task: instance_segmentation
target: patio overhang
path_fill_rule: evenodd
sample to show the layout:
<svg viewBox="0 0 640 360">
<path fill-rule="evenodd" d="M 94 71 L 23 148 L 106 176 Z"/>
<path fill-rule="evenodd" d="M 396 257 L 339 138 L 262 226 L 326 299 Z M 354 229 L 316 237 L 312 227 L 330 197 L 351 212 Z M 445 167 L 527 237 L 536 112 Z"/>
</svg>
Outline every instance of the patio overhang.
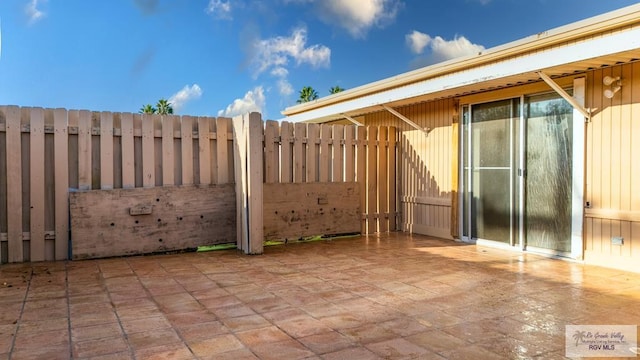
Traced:
<svg viewBox="0 0 640 360">
<path fill-rule="evenodd" d="M 640 4 L 638 4 L 539 34 L 471 56 L 440 63 L 362 86 L 310 102 L 290 107 L 283 111 L 284 119 L 291 122 L 306 122 L 319 123 L 360 116 L 380 111 L 383 106 L 392 109 L 412 104 L 454 97 L 458 97 L 520 85 L 550 80 L 556 78 L 581 74 L 591 70 L 640 60 Z"/>
</svg>

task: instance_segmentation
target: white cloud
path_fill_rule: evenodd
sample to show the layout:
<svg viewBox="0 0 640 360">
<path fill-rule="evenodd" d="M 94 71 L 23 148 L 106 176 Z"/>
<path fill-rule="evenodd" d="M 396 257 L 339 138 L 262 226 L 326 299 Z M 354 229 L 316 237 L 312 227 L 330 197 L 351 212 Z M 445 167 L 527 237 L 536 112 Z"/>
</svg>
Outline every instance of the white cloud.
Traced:
<svg viewBox="0 0 640 360">
<path fill-rule="evenodd" d="M 422 33 L 418 31 L 414 30 L 414 31 L 406 35 L 405 37 L 407 44 L 413 53 L 417 54 L 421 54 L 426 46 L 428 45 L 432 38 L 427 34 Z"/>
<path fill-rule="evenodd" d="M 376 26 L 383 27 L 394 21 L 402 4 L 399 0 L 317 0 L 316 3 L 319 7 L 322 20 L 328 23 L 331 23 L 346 29 L 353 37 L 360 38 L 364 37 L 371 27 Z"/>
<path fill-rule="evenodd" d="M 412 68 L 420 67 L 460 57 L 477 54 L 485 50 L 484 46 L 473 43 L 463 36 L 457 37 L 451 40 L 446 40 L 439 36 L 434 37 L 415 31 L 413 33 L 406 35 L 407 44 L 413 52 L 420 54 L 424 53 L 427 47 L 430 51 L 428 55 L 415 59 L 412 64 Z"/>
<path fill-rule="evenodd" d="M 233 101 L 225 110 L 221 110 L 218 112 L 218 116 L 231 117 L 252 112 L 258 112 L 263 113 L 265 106 L 265 98 L 264 91 L 262 86 L 258 86 L 253 89 L 248 91 L 243 98 L 239 98 Z"/>
<path fill-rule="evenodd" d="M 314 68 L 323 67 L 328 67 L 330 63 L 331 50 L 327 47 L 323 45 L 315 45 L 307 46 L 307 31 L 305 27 L 300 27 L 293 30 L 291 36 L 287 37 L 280 36 L 266 39 L 261 39 L 254 42 L 253 47 L 254 57 L 252 61 L 255 71 L 255 77 L 270 69 L 280 71 L 279 69 L 285 69 L 291 59 L 298 65 L 307 63 Z"/>
<path fill-rule="evenodd" d="M 181 108 L 188 102 L 192 100 L 200 98 L 202 94 L 202 90 L 198 84 L 194 84 L 190 86 L 186 84 L 182 89 L 171 96 L 168 101 L 172 106 L 175 111 L 177 111 Z"/>
<path fill-rule="evenodd" d="M 282 78 L 278 80 L 277 84 L 279 93 L 282 95 L 286 96 L 290 95 L 294 92 L 292 84 L 285 78 Z"/>
<path fill-rule="evenodd" d="M 224 19 L 231 20 L 233 15 L 231 15 L 232 9 L 231 2 L 222 0 L 210 0 L 205 10 L 206 13 L 220 19 Z"/>
<path fill-rule="evenodd" d="M 28 18 L 28 20 L 29 24 L 33 24 L 44 18 L 46 14 L 38 8 L 39 3 L 40 1 L 38 0 L 30 0 L 26 6 L 25 8 L 25 12 Z M 47 0 L 43 0 L 41 1 L 46 1 Z"/>
</svg>

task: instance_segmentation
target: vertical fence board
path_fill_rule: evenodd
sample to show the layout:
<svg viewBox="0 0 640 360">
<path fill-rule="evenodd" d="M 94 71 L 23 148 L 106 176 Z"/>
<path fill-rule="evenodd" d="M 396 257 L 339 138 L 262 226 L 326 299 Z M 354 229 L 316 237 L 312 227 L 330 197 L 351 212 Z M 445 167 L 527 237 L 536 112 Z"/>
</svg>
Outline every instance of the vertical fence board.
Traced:
<svg viewBox="0 0 640 360">
<path fill-rule="evenodd" d="M 344 181 L 351 182 L 355 180 L 355 166 L 354 161 L 355 151 L 355 133 L 356 127 L 351 125 L 345 127 L 345 137 L 344 152 L 345 156 L 344 163 L 345 172 L 344 177 Z"/>
<path fill-rule="evenodd" d="M 280 178 L 282 183 L 289 183 L 293 182 L 293 167 L 292 169 L 293 159 L 292 145 L 293 137 L 293 125 L 286 121 L 281 122 L 281 128 L 280 132 L 281 136 L 281 152 L 281 164 L 280 168 L 281 172 Z"/>
<path fill-rule="evenodd" d="M 388 160 L 389 177 L 388 175 L 389 182 L 388 186 L 389 192 L 389 231 L 397 231 L 397 212 L 396 197 L 397 191 L 396 187 L 397 181 L 396 177 L 398 173 L 396 170 L 396 145 L 397 133 L 395 127 L 390 127 L 388 135 L 389 142 L 388 151 Z"/>
<path fill-rule="evenodd" d="M 202 117 L 198 117 L 198 134 L 199 138 L 198 142 L 199 146 L 199 162 L 200 184 L 211 184 L 211 173 L 210 134 L 209 118 Z"/>
<path fill-rule="evenodd" d="M 308 124 L 307 129 L 307 143 L 306 166 L 306 182 L 318 182 L 318 157 L 319 153 L 318 148 L 319 134 L 320 130 L 318 124 Z"/>
<path fill-rule="evenodd" d="M 113 114 L 109 112 L 102 112 L 100 115 L 100 180 L 101 188 L 106 190 L 114 188 L 113 155 L 114 154 L 113 147 Z"/>
<path fill-rule="evenodd" d="M 193 158 L 193 118 L 190 116 L 183 116 L 181 123 L 181 134 L 182 176 L 182 185 L 193 185 L 194 181 L 193 166 L 194 161 Z"/>
<path fill-rule="evenodd" d="M 250 254 L 263 254 L 264 229 L 263 224 L 263 183 L 264 179 L 263 170 L 263 158 L 264 146 L 263 139 L 264 135 L 261 114 L 254 112 L 249 114 L 248 119 L 249 122 L 248 127 L 248 164 L 249 182 L 248 191 L 250 239 L 249 248 Z"/>
<path fill-rule="evenodd" d="M 343 176 L 344 156 L 343 146 L 344 140 L 344 125 L 334 125 L 332 131 L 333 129 L 333 135 L 332 133 L 333 141 L 331 154 L 332 160 L 332 179 L 330 179 L 334 182 L 341 182 L 345 181 Z"/>
<path fill-rule="evenodd" d="M 305 123 L 296 123 L 294 126 L 294 142 L 293 146 L 294 158 L 294 183 L 300 183 L 305 181 L 306 168 L 307 164 L 306 164 L 304 143 L 306 139 L 306 132 L 307 128 Z"/>
<path fill-rule="evenodd" d="M 55 225 L 55 260 L 62 260 L 67 259 L 68 255 L 69 227 L 68 226 L 69 221 L 68 208 L 69 168 L 68 155 L 69 151 L 68 130 L 68 115 L 66 109 L 54 109 L 54 153 L 56 158 L 54 171 L 55 201 L 54 209 Z"/>
<path fill-rule="evenodd" d="M 381 126 L 378 130 L 378 190 L 378 202 L 379 224 L 379 232 L 387 232 L 389 227 L 388 223 L 389 219 L 388 195 L 389 191 L 388 186 L 388 137 L 388 127 Z"/>
<path fill-rule="evenodd" d="M 277 150 L 279 139 L 278 122 L 270 120 L 266 121 L 264 133 L 265 164 L 265 183 L 275 183 L 279 182 L 278 176 L 279 162 L 279 154 Z"/>
<path fill-rule="evenodd" d="M 249 247 L 248 230 L 247 195 L 246 191 L 247 181 L 247 155 L 248 127 L 242 116 L 237 116 L 232 119 L 234 146 L 234 153 L 236 193 L 237 248 L 246 253 Z"/>
<path fill-rule="evenodd" d="M 217 140 L 217 184 L 224 184 L 229 183 L 229 165 L 228 142 L 229 123 L 231 119 L 225 118 L 218 118 L 216 122 Z"/>
<path fill-rule="evenodd" d="M 45 223 L 45 160 L 44 112 L 42 108 L 33 108 L 28 110 L 30 115 L 29 117 L 30 125 L 30 157 L 29 161 L 30 173 L 29 183 L 30 199 L 29 207 L 30 229 L 30 257 L 31 261 L 45 261 L 45 255 L 44 233 Z"/>
<path fill-rule="evenodd" d="M 23 211 L 22 200 L 22 181 L 21 130 L 20 109 L 15 106 L 9 106 L 5 108 L 6 123 L 7 171 L 7 208 L 12 210 L 7 212 L 8 262 L 19 262 L 23 261 L 23 223 L 22 215 Z"/>
<path fill-rule="evenodd" d="M 143 114 L 142 119 L 142 155 L 143 187 L 150 188 L 155 186 L 155 162 L 154 139 L 154 115 Z"/>
<path fill-rule="evenodd" d="M 331 134 L 332 129 L 331 125 L 325 124 L 320 125 L 320 142 L 319 149 L 320 147 L 319 160 L 319 172 L 318 177 L 320 182 L 328 182 L 331 177 L 330 170 L 331 172 L 330 163 L 330 153 L 329 151 L 330 143 L 332 143 Z"/>
<path fill-rule="evenodd" d="M 90 190 L 92 186 L 92 154 L 91 115 L 90 111 L 80 110 L 78 116 L 78 188 L 81 190 Z"/>
<path fill-rule="evenodd" d="M 356 158 L 356 181 L 358 182 L 360 189 L 360 205 L 363 215 L 367 214 L 367 205 L 366 201 L 367 197 L 366 180 L 366 167 L 367 157 L 365 151 L 367 129 L 364 127 L 357 127 Z M 366 218 L 363 216 L 362 221 L 362 228 L 361 232 L 364 234 L 368 233 L 366 224 L 367 224 Z"/>
<path fill-rule="evenodd" d="M 378 231 L 377 220 L 379 215 L 377 212 L 377 196 L 378 192 L 377 189 L 378 185 L 377 178 L 377 153 L 376 149 L 377 135 L 377 127 L 373 126 L 369 126 L 367 129 L 367 147 L 366 149 L 367 155 L 367 211 L 369 216 L 367 224 L 367 233 L 374 233 Z"/>
<path fill-rule="evenodd" d="M 175 185 L 174 160 L 174 115 L 161 116 L 162 142 L 162 182 L 163 186 L 171 186 Z"/>
<path fill-rule="evenodd" d="M 133 115 L 130 113 L 123 113 L 121 116 L 121 127 L 122 169 L 122 187 L 126 189 L 133 188 L 135 187 L 135 167 L 134 134 Z"/>
</svg>

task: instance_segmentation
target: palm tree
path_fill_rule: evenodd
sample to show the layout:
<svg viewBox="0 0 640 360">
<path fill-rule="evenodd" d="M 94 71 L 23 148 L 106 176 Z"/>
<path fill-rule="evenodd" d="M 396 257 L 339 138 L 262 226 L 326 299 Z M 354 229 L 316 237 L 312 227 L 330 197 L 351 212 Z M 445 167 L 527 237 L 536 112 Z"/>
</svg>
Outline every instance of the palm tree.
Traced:
<svg viewBox="0 0 640 360">
<path fill-rule="evenodd" d="M 147 104 L 140 108 L 139 113 L 144 114 L 154 114 L 158 111 L 150 104 Z"/>
<path fill-rule="evenodd" d="M 341 86 L 333 86 L 335 87 L 331 87 L 329 91 L 330 91 L 330 94 L 335 94 L 343 91 L 346 89 L 339 87 Z"/>
<path fill-rule="evenodd" d="M 299 99 L 297 101 L 298 104 L 307 102 L 318 99 L 318 94 L 316 90 L 309 86 L 305 86 L 300 91 L 299 95 Z"/>
<path fill-rule="evenodd" d="M 165 99 L 160 99 L 156 105 L 158 115 L 159 114 L 164 115 L 173 114 L 173 108 L 171 104 Z"/>
</svg>

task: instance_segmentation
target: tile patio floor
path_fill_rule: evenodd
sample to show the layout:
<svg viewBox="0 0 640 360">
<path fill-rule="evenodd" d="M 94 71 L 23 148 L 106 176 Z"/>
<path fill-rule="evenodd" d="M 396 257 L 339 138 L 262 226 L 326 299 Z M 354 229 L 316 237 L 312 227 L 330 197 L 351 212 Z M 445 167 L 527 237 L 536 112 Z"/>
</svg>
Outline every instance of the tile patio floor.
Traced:
<svg viewBox="0 0 640 360">
<path fill-rule="evenodd" d="M 267 247 L 263 256 L 244 256 L 234 250 L 84 261 L 6 265 L 0 266 L 0 359 L 279 359 L 478 359 L 523 358 L 564 359 L 565 324 L 640 324 L 640 275 L 418 236 L 391 234 L 378 237 L 347 239 Z"/>
</svg>

